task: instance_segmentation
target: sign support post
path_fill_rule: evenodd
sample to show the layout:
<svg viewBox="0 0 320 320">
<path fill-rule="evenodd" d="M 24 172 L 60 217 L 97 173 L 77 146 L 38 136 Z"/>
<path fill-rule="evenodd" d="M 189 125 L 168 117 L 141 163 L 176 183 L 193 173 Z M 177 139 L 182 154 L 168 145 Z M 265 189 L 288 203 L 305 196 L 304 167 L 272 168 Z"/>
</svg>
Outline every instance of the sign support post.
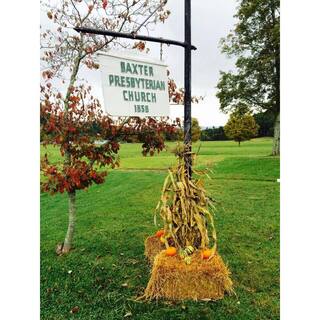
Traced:
<svg viewBox="0 0 320 320">
<path fill-rule="evenodd" d="M 186 45 L 184 49 L 185 50 L 184 67 L 184 85 L 185 89 L 184 102 L 184 135 L 185 153 L 184 158 L 187 172 L 189 179 L 191 179 L 192 171 L 191 138 L 191 127 L 192 123 L 191 112 L 191 0 L 185 0 L 185 22 L 184 20 L 185 28 L 185 43 Z"/>
<path fill-rule="evenodd" d="M 73 28 L 78 32 L 93 34 L 123 38 L 146 41 L 169 44 L 184 47 L 184 85 L 185 89 L 184 102 L 184 143 L 186 147 L 185 154 L 185 162 L 188 178 L 191 179 L 192 168 L 191 141 L 191 127 L 192 123 L 191 112 L 191 51 L 197 48 L 191 44 L 191 0 L 185 0 L 184 14 L 185 42 L 141 35 L 137 35 L 135 32 L 129 33 L 125 33 L 108 30 L 103 30 L 84 27 L 79 27 Z"/>
</svg>

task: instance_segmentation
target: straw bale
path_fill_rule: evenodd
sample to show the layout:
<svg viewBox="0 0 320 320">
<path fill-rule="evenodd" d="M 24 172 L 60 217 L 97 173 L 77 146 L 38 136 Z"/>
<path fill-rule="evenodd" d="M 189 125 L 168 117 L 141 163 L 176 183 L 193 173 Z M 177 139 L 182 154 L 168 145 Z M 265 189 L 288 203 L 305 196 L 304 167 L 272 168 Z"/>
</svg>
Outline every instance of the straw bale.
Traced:
<svg viewBox="0 0 320 320">
<path fill-rule="evenodd" d="M 150 264 L 153 264 L 154 259 L 157 254 L 164 249 L 165 249 L 165 245 L 164 244 L 160 242 L 159 238 L 156 236 L 150 236 L 146 238 L 145 243 L 145 252 L 144 252 Z"/>
<path fill-rule="evenodd" d="M 167 257 L 163 249 L 155 258 L 150 279 L 144 294 L 143 298 L 149 300 L 163 298 L 171 300 L 194 300 L 209 299 L 214 300 L 223 299 L 225 292 L 229 293 L 233 292 L 232 286 L 232 282 L 230 278 L 230 272 L 224 263 L 222 259 L 217 253 L 209 260 L 203 260 L 199 251 L 195 252 L 192 256 L 191 264 L 187 265 L 179 255 L 172 257 Z"/>
</svg>

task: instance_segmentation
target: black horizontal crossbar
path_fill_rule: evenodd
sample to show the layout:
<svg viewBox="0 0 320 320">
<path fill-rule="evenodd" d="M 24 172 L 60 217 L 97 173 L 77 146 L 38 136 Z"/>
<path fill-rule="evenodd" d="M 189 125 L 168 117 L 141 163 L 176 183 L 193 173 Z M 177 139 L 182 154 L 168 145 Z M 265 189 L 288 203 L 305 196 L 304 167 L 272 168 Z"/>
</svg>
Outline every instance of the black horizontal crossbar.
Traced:
<svg viewBox="0 0 320 320">
<path fill-rule="evenodd" d="M 186 48 L 190 46 L 186 42 L 182 42 L 174 40 L 153 37 L 141 35 L 138 35 L 134 33 L 125 33 L 107 30 L 96 29 L 92 28 L 80 27 L 76 27 L 73 29 L 78 32 L 94 34 L 101 35 L 123 38 L 133 39 L 145 41 L 149 41 L 153 42 L 162 43 L 179 46 Z M 195 46 L 191 45 L 190 47 L 193 51 L 197 49 Z"/>
</svg>

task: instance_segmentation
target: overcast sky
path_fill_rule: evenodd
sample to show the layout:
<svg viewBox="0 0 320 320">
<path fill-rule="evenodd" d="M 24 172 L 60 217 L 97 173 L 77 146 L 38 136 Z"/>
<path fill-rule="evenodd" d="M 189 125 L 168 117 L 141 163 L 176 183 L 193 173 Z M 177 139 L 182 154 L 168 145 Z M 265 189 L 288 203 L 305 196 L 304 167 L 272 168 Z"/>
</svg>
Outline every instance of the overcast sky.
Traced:
<svg viewBox="0 0 320 320">
<path fill-rule="evenodd" d="M 221 54 L 218 45 L 221 37 L 225 37 L 236 21 L 233 18 L 236 8 L 236 0 L 208 0 L 204 1 L 194 0 L 192 3 L 192 44 L 196 46 L 197 50 L 192 52 L 192 95 L 198 95 L 205 96 L 205 99 L 198 104 L 193 104 L 192 109 L 192 116 L 197 118 L 201 126 L 206 127 L 225 125 L 228 116 L 219 111 L 219 100 L 215 97 L 216 89 L 215 89 L 219 76 L 219 70 L 229 71 L 233 68 L 232 60 L 228 59 L 225 55 Z M 167 6 L 171 13 L 170 18 L 164 23 L 158 23 L 149 35 L 184 41 L 184 1 L 180 0 L 169 0 Z M 184 77 L 184 55 L 183 48 L 174 46 L 169 46 L 163 45 L 163 60 L 167 64 L 172 76 L 175 80 L 179 87 L 183 87 Z M 95 95 L 102 100 L 101 76 L 99 71 L 93 71 L 83 68 L 80 75 L 87 80 L 92 85 Z M 146 43 L 150 50 L 149 55 L 155 58 L 159 58 L 160 48 L 160 44 Z M 170 106 L 170 112 L 172 117 L 183 117 L 183 106 Z M 41 18 L 41 22 L 45 23 L 46 17 L 44 13 Z"/>
<path fill-rule="evenodd" d="M 236 7 L 236 0 L 217 0 L 197 1 L 192 1 L 192 42 L 198 49 L 192 53 L 192 94 L 205 96 L 205 100 L 192 106 L 192 116 L 198 118 L 201 126 L 224 125 L 228 117 L 219 111 L 219 102 L 215 95 L 216 89 L 215 89 L 219 76 L 219 70 L 228 70 L 232 69 L 233 65 L 232 61 L 225 56 L 221 54 L 218 47 L 220 38 L 226 36 L 230 29 L 232 28 L 235 21 L 233 17 Z M 170 17 L 165 24 L 156 25 L 154 34 L 165 37 L 182 40 L 184 39 L 184 8 L 183 1 L 179 0 L 170 0 L 168 6 L 172 13 Z M 183 86 L 184 77 L 183 70 L 184 69 L 183 60 L 184 56 L 183 49 L 178 47 L 169 47 L 164 46 L 164 58 L 170 69 L 174 78 L 180 86 Z M 174 107 L 171 107 L 172 115 L 183 116 L 183 106 Z M 154 45 L 156 50 L 152 50 L 152 54 L 159 54 L 159 45 Z"/>
</svg>

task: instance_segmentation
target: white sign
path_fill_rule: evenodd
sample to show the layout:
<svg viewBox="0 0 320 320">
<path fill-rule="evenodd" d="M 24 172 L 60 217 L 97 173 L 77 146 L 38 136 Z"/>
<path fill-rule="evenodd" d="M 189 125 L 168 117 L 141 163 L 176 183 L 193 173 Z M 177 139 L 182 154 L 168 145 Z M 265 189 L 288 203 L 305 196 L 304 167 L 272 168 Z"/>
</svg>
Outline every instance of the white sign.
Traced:
<svg viewBox="0 0 320 320">
<path fill-rule="evenodd" d="M 143 59 L 139 57 L 122 56 L 119 52 L 115 54 L 99 54 L 99 61 L 102 78 L 102 83 L 105 109 L 107 113 L 113 116 L 137 116 L 141 117 L 152 116 L 169 116 L 169 100 L 167 78 L 167 66 L 161 62 Z"/>
</svg>

